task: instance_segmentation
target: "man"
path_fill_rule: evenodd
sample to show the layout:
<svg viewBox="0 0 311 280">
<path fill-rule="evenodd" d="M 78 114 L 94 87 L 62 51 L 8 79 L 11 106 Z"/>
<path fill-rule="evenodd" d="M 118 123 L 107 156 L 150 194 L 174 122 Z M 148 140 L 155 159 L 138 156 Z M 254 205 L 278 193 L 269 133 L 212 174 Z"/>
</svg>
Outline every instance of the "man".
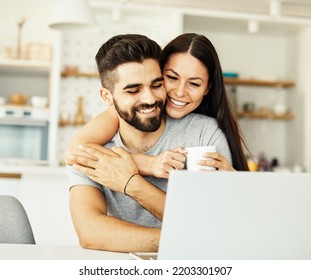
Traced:
<svg viewBox="0 0 311 280">
<path fill-rule="evenodd" d="M 119 116 L 119 131 L 112 142 L 101 148 L 96 145 L 85 147 L 85 151 L 93 155 L 97 160 L 89 160 L 78 156 L 72 160 L 81 165 L 91 166 L 101 171 L 101 176 L 93 177 L 93 172 L 78 165 L 77 169 L 88 174 L 89 178 L 70 167 L 68 169 L 71 181 L 70 206 L 73 221 L 82 246 L 88 248 L 125 252 L 134 251 L 157 251 L 159 242 L 161 221 L 163 213 L 167 180 L 149 176 L 144 178 L 139 174 L 138 169 L 129 152 L 156 155 L 166 150 L 181 146 L 193 146 L 213 144 L 225 146 L 225 150 L 229 151 L 225 138 L 211 118 L 193 114 L 177 120 L 166 117 L 164 111 L 166 96 L 158 60 L 161 51 L 159 46 L 153 41 L 142 35 L 119 35 L 108 40 L 98 51 L 96 58 L 102 84 L 101 95 L 107 104 L 114 106 Z M 191 186 L 189 186 L 189 201 L 191 201 Z M 102 183 L 97 185 L 94 181 Z M 211 126 L 216 128 L 211 130 Z"/>
</svg>

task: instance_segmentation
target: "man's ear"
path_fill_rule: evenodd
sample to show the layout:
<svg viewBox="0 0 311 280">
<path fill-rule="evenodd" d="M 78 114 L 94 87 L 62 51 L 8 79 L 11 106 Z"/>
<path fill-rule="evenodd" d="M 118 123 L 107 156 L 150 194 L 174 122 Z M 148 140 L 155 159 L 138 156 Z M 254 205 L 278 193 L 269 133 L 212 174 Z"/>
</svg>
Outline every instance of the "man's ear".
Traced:
<svg viewBox="0 0 311 280">
<path fill-rule="evenodd" d="M 113 101 L 112 94 L 107 88 L 101 87 L 100 90 L 100 95 L 101 97 L 107 105 L 111 106 L 113 105 Z"/>
</svg>

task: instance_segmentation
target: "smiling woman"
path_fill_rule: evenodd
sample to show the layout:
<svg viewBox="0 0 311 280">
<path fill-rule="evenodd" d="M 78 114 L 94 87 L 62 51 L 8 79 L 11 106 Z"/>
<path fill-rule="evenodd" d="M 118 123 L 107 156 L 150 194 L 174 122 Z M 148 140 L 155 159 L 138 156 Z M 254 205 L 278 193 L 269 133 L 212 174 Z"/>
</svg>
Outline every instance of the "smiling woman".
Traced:
<svg viewBox="0 0 311 280">
<path fill-rule="evenodd" d="M 234 169 L 244 171 L 249 170 L 247 164 L 245 156 L 243 152 L 242 143 L 247 149 L 241 136 L 240 130 L 231 110 L 224 84 L 220 62 L 216 51 L 212 43 L 203 35 L 192 33 L 185 33 L 172 40 L 162 51 L 160 57 L 160 64 L 165 80 L 165 86 L 168 96 L 168 100 L 166 108 L 168 115 L 176 118 L 180 118 L 191 112 L 207 115 L 216 119 L 219 127 L 225 135 L 229 145 L 232 158 L 232 166 L 226 159 L 221 156 L 214 158 L 215 165 L 211 166 L 223 170 L 230 170 Z"/>
<path fill-rule="evenodd" d="M 169 116 L 173 118 L 180 118 L 193 111 L 199 106 L 203 98 L 208 92 L 208 81 L 209 77 L 207 69 L 201 62 L 189 53 L 178 53 L 169 57 L 169 58 L 163 69 L 163 73 L 165 81 L 165 86 L 167 93 L 167 98 L 166 111 Z"/>
</svg>

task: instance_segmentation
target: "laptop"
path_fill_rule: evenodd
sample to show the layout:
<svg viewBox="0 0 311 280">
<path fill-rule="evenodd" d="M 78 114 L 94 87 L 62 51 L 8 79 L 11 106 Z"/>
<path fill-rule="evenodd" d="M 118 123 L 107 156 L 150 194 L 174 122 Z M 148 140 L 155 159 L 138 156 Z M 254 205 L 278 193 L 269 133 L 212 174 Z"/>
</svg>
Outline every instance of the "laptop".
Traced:
<svg viewBox="0 0 311 280">
<path fill-rule="evenodd" d="M 311 173 L 233 172 L 206 172 L 172 171 L 169 178 L 165 208 L 157 260 L 271 260 L 276 259 L 280 260 L 311 259 Z"/>
</svg>

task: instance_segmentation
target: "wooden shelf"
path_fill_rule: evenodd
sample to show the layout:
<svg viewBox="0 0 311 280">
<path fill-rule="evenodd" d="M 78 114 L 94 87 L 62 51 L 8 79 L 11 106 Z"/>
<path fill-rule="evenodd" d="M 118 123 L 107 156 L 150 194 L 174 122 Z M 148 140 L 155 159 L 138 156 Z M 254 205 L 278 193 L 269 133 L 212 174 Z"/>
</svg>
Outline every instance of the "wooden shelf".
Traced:
<svg viewBox="0 0 311 280">
<path fill-rule="evenodd" d="M 68 122 L 64 123 L 64 122 L 59 121 L 59 127 L 74 126 L 82 126 L 86 124 L 87 123 L 86 121 L 82 123 Z"/>
<path fill-rule="evenodd" d="M 295 86 L 294 82 L 290 81 L 272 81 L 253 79 L 228 78 L 224 78 L 224 83 L 228 85 L 256 86 L 265 87 L 274 87 L 291 88 Z M 98 73 L 84 72 L 68 72 L 62 71 L 61 76 L 65 78 L 68 77 L 76 77 L 99 78 L 99 77 Z"/>
<path fill-rule="evenodd" d="M 294 82 L 290 81 L 273 81 L 263 80 L 251 79 L 231 78 L 224 78 L 224 83 L 228 85 L 235 85 L 250 86 L 269 87 L 274 87 L 291 88 L 295 86 Z"/>
<path fill-rule="evenodd" d="M 14 173 L 0 173 L 0 178 L 4 178 L 15 179 L 21 179 L 21 174 L 17 173 L 16 174 Z"/>
<path fill-rule="evenodd" d="M 237 112 L 236 115 L 239 118 L 259 119 L 265 119 L 280 120 L 284 120 L 288 121 L 294 119 L 294 117 L 291 113 L 281 114 L 268 113 L 254 112 Z"/>
<path fill-rule="evenodd" d="M 80 77 L 93 78 L 99 78 L 99 77 L 98 73 L 81 72 L 63 72 L 62 71 L 61 76 L 65 78 L 68 77 L 78 77 L 76 78 Z"/>
</svg>

